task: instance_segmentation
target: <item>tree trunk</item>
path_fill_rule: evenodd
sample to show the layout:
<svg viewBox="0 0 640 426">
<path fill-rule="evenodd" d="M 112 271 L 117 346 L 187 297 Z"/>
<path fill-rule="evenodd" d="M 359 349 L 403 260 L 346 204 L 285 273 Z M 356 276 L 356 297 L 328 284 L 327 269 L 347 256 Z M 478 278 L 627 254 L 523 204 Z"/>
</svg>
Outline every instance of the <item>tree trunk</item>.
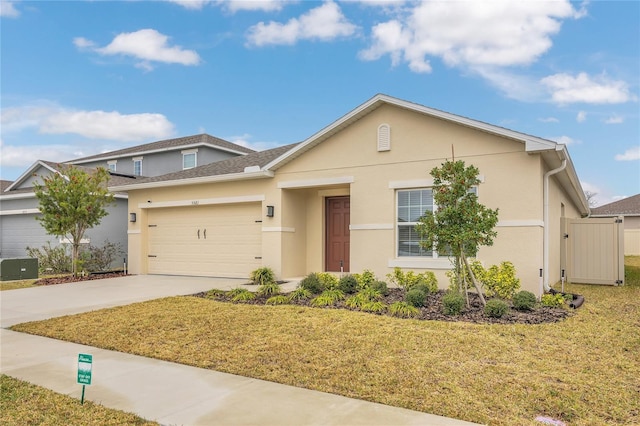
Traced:
<svg viewBox="0 0 640 426">
<path fill-rule="evenodd" d="M 74 277 L 78 277 L 78 263 L 79 243 L 75 240 L 74 239 L 72 246 L 72 272 Z"/>
<path fill-rule="evenodd" d="M 467 268 L 469 272 L 469 274 L 476 289 L 483 305 L 484 306 L 486 306 L 486 302 L 482 293 L 482 291 L 473 273 L 466 257 L 466 256 L 462 255 L 462 257 Z"/>
</svg>

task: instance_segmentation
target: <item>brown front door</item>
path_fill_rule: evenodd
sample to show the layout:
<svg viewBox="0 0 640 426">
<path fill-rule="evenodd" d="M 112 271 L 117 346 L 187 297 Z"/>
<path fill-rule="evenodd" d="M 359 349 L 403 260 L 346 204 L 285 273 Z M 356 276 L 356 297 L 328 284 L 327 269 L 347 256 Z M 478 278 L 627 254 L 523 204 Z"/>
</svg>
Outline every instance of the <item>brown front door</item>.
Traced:
<svg viewBox="0 0 640 426">
<path fill-rule="evenodd" d="M 349 229 L 350 221 L 350 197 L 332 197 L 326 199 L 326 253 L 325 257 L 326 261 L 326 271 L 337 272 L 344 271 L 349 272 L 350 238 L 350 233 Z"/>
</svg>

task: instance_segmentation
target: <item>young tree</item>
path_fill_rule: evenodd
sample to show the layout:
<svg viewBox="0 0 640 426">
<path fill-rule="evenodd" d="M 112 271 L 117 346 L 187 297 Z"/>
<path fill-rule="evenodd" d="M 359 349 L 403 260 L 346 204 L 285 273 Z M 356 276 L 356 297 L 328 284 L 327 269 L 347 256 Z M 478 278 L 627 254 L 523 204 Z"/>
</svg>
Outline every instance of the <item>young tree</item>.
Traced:
<svg viewBox="0 0 640 426">
<path fill-rule="evenodd" d="M 428 250 L 434 249 L 442 254 L 449 253 L 453 259 L 455 275 L 460 292 L 464 289 L 468 301 L 466 276 L 470 277 L 483 303 L 485 302 L 482 292 L 470 266 L 467 257 L 476 255 L 481 245 L 492 246 L 494 237 L 498 234 L 492 229 L 497 225 L 498 215 L 498 209 L 492 210 L 479 203 L 476 194 L 470 190 L 481 182 L 478 178 L 479 170 L 474 166 L 466 167 L 464 161 L 448 161 L 435 168 L 430 173 L 434 179 L 433 190 L 434 203 L 437 207 L 436 212 L 427 211 L 420 219 L 415 229 L 421 238 L 421 246 Z"/>
<path fill-rule="evenodd" d="M 72 166 L 60 166 L 59 172 L 43 178 L 43 183 L 36 182 L 34 186 L 35 194 L 39 201 L 40 215 L 36 217 L 48 233 L 60 238 L 67 237 L 72 245 L 73 273 L 75 277 L 78 272 L 79 245 L 87 229 L 92 228 L 100 223 L 101 219 L 107 215 L 106 207 L 114 202 L 114 195 L 107 190 L 107 183 L 110 176 L 107 170 L 103 168 L 99 168 L 90 173 Z"/>
</svg>

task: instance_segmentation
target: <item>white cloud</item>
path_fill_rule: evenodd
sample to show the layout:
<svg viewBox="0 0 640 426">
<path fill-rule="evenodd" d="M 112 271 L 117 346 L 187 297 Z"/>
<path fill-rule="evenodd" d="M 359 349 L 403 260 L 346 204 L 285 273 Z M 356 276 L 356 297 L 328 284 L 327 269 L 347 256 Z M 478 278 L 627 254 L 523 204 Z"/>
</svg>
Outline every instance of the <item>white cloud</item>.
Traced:
<svg viewBox="0 0 640 426">
<path fill-rule="evenodd" d="M 274 148 L 282 145 L 281 143 L 273 142 L 255 141 L 251 141 L 253 135 L 247 134 L 243 134 L 223 138 L 226 140 L 244 147 L 252 149 L 256 151 L 260 151 Z"/>
<path fill-rule="evenodd" d="M 170 2 L 175 3 L 187 9 L 196 10 L 200 10 L 206 5 L 212 3 L 212 1 L 210 0 L 167 0 Z"/>
<path fill-rule="evenodd" d="M 544 100 L 537 83 L 535 80 L 525 75 L 518 75 L 506 69 L 498 67 L 493 67 L 477 66 L 473 71 L 489 82 L 493 86 L 502 92 L 509 98 L 529 102 L 540 101 Z"/>
<path fill-rule="evenodd" d="M 409 16 L 398 18 L 378 24 L 372 28 L 372 45 L 359 53 L 363 60 L 376 60 L 389 53 L 395 66 L 402 60 L 415 72 L 431 72 L 429 57 L 438 57 L 451 66 L 481 67 L 527 65 L 535 61 L 552 46 L 551 36 L 559 32 L 563 19 L 580 17 L 580 13 L 576 12 L 569 1 L 541 2 L 518 2 L 504 0 L 490 2 L 424 1 L 411 10 Z"/>
<path fill-rule="evenodd" d="M 576 117 L 576 121 L 580 123 L 584 122 L 586 119 L 586 112 L 584 111 L 579 111 Z"/>
<path fill-rule="evenodd" d="M 51 145 L 35 145 L 21 146 L 7 145 L 0 140 L 0 147 L 2 151 L 1 164 L 3 168 L 10 167 L 26 167 L 38 160 L 57 161 L 67 161 L 72 158 L 76 157 L 77 147 L 70 145 L 63 145 L 59 144 Z"/>
<path fill-rule="evenodd" d="M 559 121 L 557 118 L 553 117 L 547 117 L 545 118 L 541 118 L 538 120 L 544 123 L 558 123 Z"/>
<path fill-rule="evenodd" d="M 336 38 L 349 36 L 355 33 L 357 27 L 348 21 L 337 4 L 332 1 L 328 1 L 302 15 L 298 18 L 292 18 L 284 24 L 273 21 L 268 23 L 260 22 L 249 29 L 247 36 L 247 45 L 254 46 L 261 46 L 274 44 L 279 45 L 292 45 L 301 40 L 315 40 L 328 41 Z"/>
<path fill-rule="evenodd" d="M 10 1 L 0 0 L 0 17 L 17 18 L 20 14 L 20 10 L 16 9 L 14 1 Z"/>
<path fill-rule="evenodd" d="M 179 46 L 168 46 L 169 37 L 153 29 L 143 29 L 135 32 L 118 34 L 106 47 L 95 47 L 95 43 L 82 37 L 74 38 L 74 44 L 78 47 L 84 49 L 88 48 L 102 55 L 122 55 L 131 56 L 142 60 L 137 66 L 146 70 L 153 69 L 151 62 L 175 63 L 188 66 L 197 65 L 202 61 L 197 52 L 190 50 L 186 50 Z"/>
<path fill-rule="evenodd" d="M 627 198 L 627 195 L 613 195 L 609 190 L 588 182 L 582 181 L 580 183 L 582 187 L 583 191 L 593 194 L 593 207 L 601 206 L 607 204 Z"/>
<path fill-rule="evenodd" d="M 616 81 L 610 79 L 605 75 L 591 77 L 583 72 L 574 77 L 570 74 L 562 73 L 549 76 L 542 79 L 541 82 L 551 93 L 552 101 L 559 104 L 579 103 L 600 104 L 611 104 L 628 102 L 637 99 L 630 91 L 626 82 L 618 80 Z"/>
<path fill-rule="evenodd" d="M 628 149 L 622 154 L 618 154 L 615 156 L 615 160 L 620 161 L 633 161 L 640 160 L 640 146 L 636 146 L 636 147 Z"/>
<path fill-rule="evenodd" d="M 218 5 L 233 13 L 241 10 L 256 11 L 280 11 L 288 2 L 284 0 L 167 0 L 190 10 L 201 10 L 206 6 L 210 4 Z"/>
<path fill-rule="evenodd" d="M 561 136 L 547 138 L 561 144 L 568 145 L 576 144 L 580 143 L 580 142 L 568 136 Z"/>
<path fill-rule="evenodd" d="M 615 114 L 611 116 L 604 121 L 607 124 L 620 124 L 624 122 L 624 118 Z"/>
<path fill-rule="evenodd" d="M 122 141 L 139 141 L 152 138 L 161 139 L 171 136 L 174 131 L 174 126 L 164 115 L 153 113 L 129 114 L 122 114 L 116 111 L 109 112 L 101 111 L 83 111 L 66 109 L 52 104 L 45 104 L 39 105 L 3 109 L 0 115 L 0 120 L 4 132 L 16 132 L 27 128 L 34 127 L 42 134 L 76 134 L 87 138 Z"/>
</svg>

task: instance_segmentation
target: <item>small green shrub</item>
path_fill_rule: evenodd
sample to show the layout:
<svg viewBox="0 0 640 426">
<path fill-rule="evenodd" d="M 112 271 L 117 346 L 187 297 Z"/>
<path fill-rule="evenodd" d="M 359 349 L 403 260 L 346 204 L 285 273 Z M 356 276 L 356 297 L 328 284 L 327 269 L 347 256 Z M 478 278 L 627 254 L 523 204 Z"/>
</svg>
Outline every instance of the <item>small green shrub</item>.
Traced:
<svg viewBox="0 0 640 426">
<path fill-rule="evenodd" d="M 307 275 L 304 279 L 300 281 L 299 286 L 309 291 L 314 294 L 318 294 L 322 293 L 325 289 L 320 279 L 316 273 L 312 273 Z"/>
<path fill-rule="evenodd" d="M 382 294 L 377 290 L 370 288 L 365 288 L 359 292 L 355 295 L 350 297 L 345 301 L 345 305 L 351 308 L 358 309 L 367 303 L 377 301 L 382 298 Z"/>
<path fill-rule="evenodd" d="M 310 291 L 302 287 L 299 287 L 289 294 L 289 296 L 290 300 L 294 301 L 301 300 L 306 300 L 310 299 L 313 295 Z"/>
<path fill-rule="evenodd" d="M 336 304 L 345 297 L 344 293 L 338 289 L 334 289 L 332 290 L 326 290 L 319 295 L 310 302 L 311 306 L 319 307 L 332 306 Z"/>
<path fill-rule="evenodd" d="M 210 299 L 216 299 L 221 298 L 226 294 L 225 291 L 217 289 L 214 289 L 210 290 L 206 293 L 205 298 Z"/>
<path fill-rule="evenodd" d="M 413 271 L 403 272 L 400 267 L 395 267 L 393 273 L 388 274 L 387 277 L 391 282 L 402 288 L 406 291 L 408 291 L 417 285 L 422 284 L 427 289 L 427 293 L 436 292 L 438 288 L 437 279 L 434 273 L 429 271 L 427 272 L 417 274 Z"/>
<path fill-rule="evenodd" d="M 368 301 L 361 306 L 361 310 L 365 312 L 378 313 L 382 313 L 387 309 L 387 305 L 380 301 Z"/>
<path fill-rule="evenodd" d="M 46 244 L 39 248 L 26 247 L 26 252 L 29 257 L 38 259 L 39 272 L 42 274 L 57 274 L 71 272 L 72 268 L 72 259 L 66 248 L 67 245 L 60 245 L 52 248 L 50 241 Z"/>
<path fill-rule="evenodd" d="M 268 267 L 262 267 L 255 270 L 250 273 L 250 280 L 252 284 L 259 285 L 264 285 L 274 283 L 276 282 L 274 273 L 272 269 Z"/>
<path fill-rule="evenodd" d="M 81 256 L 83 261 L 83 266 L 86 271 L 93 272 L 106 271 L 112 268 L 113 263 L 124 253 L 119 243 L 113 243 L 106 239 L 102 246 L 89 245 L 82 248 Z"/>
<path fill-rule="evenodd" d="M 270 305 L 281 305 L 290 304 L 291 302 L 290 298 L 284 295 L 275 295 L 277 296 L 273 296 L 266 300 L 265 304 Z"/>
<path fill-rule="evenodd" d="M 249 301 L 255 299 L 256 295 L 248 290 L 239 288 L 240 289 L 235 289 L 230 292 L 231 300 L 235 302 L 242 302 Z"/>
<path fill-rule="evenodd" d="M 464 296 L 457 292 L 453 291 L 449 291 L 444 295 L 442 300 L 443 306 L 443 312 L 447 315 L 459 315 L 462 311 L 465 301 Z"/>
<path fill-rule="evenodd" d="M 413 288 L 407 292 L 404 298 L 405 301 L 413 306 L 418 308 L 424 306 L 426 299 L 426 293 L 420 288 Z"/>
<path fill-rule="evenodd" d="M 537 302 L 535 295 L 531 292 L 523 290 L 516 293 L 513 297 L 513 305 L 515 309 L 523 311 L 532 310 L 535 306 Z"/>
<path fill-rule="evenodd" d="M 351 294 L 355 293 L 358 289 L 358 283 L 356 279 L 353 275 L 345 275 L 339 280 L 338 289 L 342 291 L 343 293 L 347 294 Z"/>
<path fill-rule="evenodd" d="M 508 312 L 509 308 L 508 304 L 503 300 L 495 298 L 487 301 L 487 302 L 484 308 L 484 311 L 487 316 L 494 318 L 500 318 Z"/>
<path fill-rule="evenodd" d="M 333 289 L 338 288 L 339 280 L 337 276 L 329 272 L 324 272 L 320 273 L 316 273 L 316 275 L 320 281 L 323 289 Z"/>
<path fill-rule="evenodd" d="M 566 303 L 565 299 L 562 294 L 558 293 L 554 294 L 546 294 L 542 295 L 541 299 L 541 303 L 545 306 L 550 307 L 565 307 L 565 303 Z"/>
<path fill-rule="evenodd" d="M 389 307 L 389 312 L 392 316 L 402 318 L 414 318 L 418 316 L 420 312 L 419 309 L 405 302 L 393 302 Z"/>
<path fill-rule="evenodd" d="M 275 282 L 269 282 L 271 283 L 266 283 L 261 285 L 258 289 L 258 294 L 262 295 L 263 296 L 274 296 L 280 294 L 281 290 L 280 285 Z"/>
<path fill-rule="evenodd" d="M 362 273 L 358 274 L 353 274 L 354 278 L 355 277 L 359 287 L 361 289 L 368 287 L 374 282 L 377 280 L 375 275 L 372 271 L 368 270 L 365 269 Z"/>
<path fill-rule="evenodd" d="M 492 265 L 485 273 L 482 281 L 486 290 L 487 296 L 497 296 L 504 299 L 512 299 L 513 295 L 520 289 L 520 279 L 516 278 L 516 273 L 514 265 L 510 262 L 506 261 L 501 263 L 500 266 Z"/>
<path fill-rule="evenodd" d="M 470 261 L 470 266 L 474 276 L 479 283 L 482 283 L 486 272 L 481 262 L 477 260 Z M 464 290 L 464 288 L 459 289 L 457 279 L 458 281 L 458 274 L 461 272 L 454 270 L 446 271 L 446 274 L 449 279 L 450 283 L 450 287 L 453 291 Z M 470 288 L 473 287 L 473 283 L 469 273 L 465 267 L 464 272 L 461 278 L 466 284 L 466 288 Z"/>
<path fill-rule="evenodd" d="M 389 293 L 388 287 L 386 282 L 377 280 L 372 282 L 368 285 L 369 290 L 370 288 L 379 292 L 383 295 L 388 295 Z"/>
</svg>

